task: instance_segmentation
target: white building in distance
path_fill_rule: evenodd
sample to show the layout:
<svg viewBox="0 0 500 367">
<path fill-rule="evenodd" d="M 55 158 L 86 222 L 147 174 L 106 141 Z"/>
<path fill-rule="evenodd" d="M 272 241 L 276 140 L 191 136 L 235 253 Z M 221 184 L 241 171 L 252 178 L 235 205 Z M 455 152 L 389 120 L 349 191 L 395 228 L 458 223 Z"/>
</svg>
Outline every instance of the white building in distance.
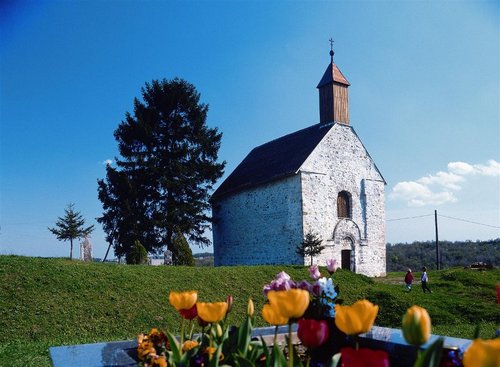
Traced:
<svg viewBox="0 0 500 367">
<path fill-rule="evenodd" d="M 308 265 L 310 260 L 299 256 L 296 251 L 307 233 L 311 232 L 319 236 L 326 247 L 314 260 L 315 264 L 324 265 L 327 259 L 334 258 L 345 269 L 370 276 L 384 276 L 386 271 L 385 230 L 385 204 L 384 191 L 386 182 L 349 122 L 348 88 L 350 84 L 333 61 L 333 51 L 330 51 L 331 61 L 317 87 L 319 91 L 320 119 L 319 123 L 274 140 L 253 149 L 212 195 L 214 261 L 216 265 L 298 264 Z"/>
</svg>

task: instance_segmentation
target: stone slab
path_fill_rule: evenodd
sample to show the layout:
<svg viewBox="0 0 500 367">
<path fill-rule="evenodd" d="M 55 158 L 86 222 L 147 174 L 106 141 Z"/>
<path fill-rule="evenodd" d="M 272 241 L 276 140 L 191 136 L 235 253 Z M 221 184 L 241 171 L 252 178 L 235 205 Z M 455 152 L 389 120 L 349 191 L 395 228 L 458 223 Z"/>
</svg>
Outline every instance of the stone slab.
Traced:
<svg viewBox="0 0 500 367">
<path fill-rule="evenodd" d="M 70 366 L 75 367 L 136 367 L 137 363 L 135 359 L 137 342 L 134 340 L 103 343 L 50 347 L 49 352 L 54 367 Z M 393 365 L 392 359 L 399 361 L 395 365 L 405 366 L 404 361 L 413 358 L 415 350 L 407 344 L 400 329 L 387 328 L 374 326 L 369 333 L 360 335 L 360 346 L 387 350 L 391 356 L 391 366 Z M 274 326 L 253 329 L 253 337 L 263 337 L 267 344 L 272 342 L 275 330 Z M 449 337 L 445 337 L 445 347 L 466 349 L 472 341 L 468 339 L 464 339 Z M 287 326 L 281 326 L 278 330 L 278 343 L 283 343 L 284 337 L 287 332 Z M 427 347 L 441 336 L 432 335 L 429 341 L 423 347 Z M 294 333 L 296 330 L 296 324 L 294 326 Z M 292 338 L 296 338 L 295 332 Z"/>
</svg>

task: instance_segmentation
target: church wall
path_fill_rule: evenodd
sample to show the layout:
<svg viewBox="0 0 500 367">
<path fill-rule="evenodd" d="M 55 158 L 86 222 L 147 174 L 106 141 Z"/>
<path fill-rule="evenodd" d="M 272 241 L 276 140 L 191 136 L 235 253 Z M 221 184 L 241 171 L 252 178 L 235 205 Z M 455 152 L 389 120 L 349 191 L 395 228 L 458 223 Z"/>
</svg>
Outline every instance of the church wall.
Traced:
<svg viewBox="0 0 500 367">
<path fill-rule="evenodd" d="M 227 265 L 287 264 L 299 264 L 301 260 L 295 251 L 302 240 L 302 205 L 300 191 L 301 178 L 297 175 L 251 189 L 233 195 L 222 198 L 212 205 L 215 222 L 213 226 L 214 254 L 216 266 Z"/>
<path fill-rule="evenodd" d="M 303 190 L 303 221 L 304 233 L 311 231 L 319 235 L 326 247 L 314 262 L 323 266 L 328 258 L 335 258 L 340 265 L 342 249 L 350 249 L 354 251 L 352 268 L 355 272 L 371 276 L 384 276 L 386 270 L 385 249 L 385 233 L 384 182 L 357 136 L 348 126 L 336 124 L 304 163 L 301 168 L 301 178 Z M 337 194 L 344 190 L 351 194 L 351 208 L 352 220 L 337 218 Z M 305 264 L 309 264 L 310 260 L 305 258 Z"/>
</svg>

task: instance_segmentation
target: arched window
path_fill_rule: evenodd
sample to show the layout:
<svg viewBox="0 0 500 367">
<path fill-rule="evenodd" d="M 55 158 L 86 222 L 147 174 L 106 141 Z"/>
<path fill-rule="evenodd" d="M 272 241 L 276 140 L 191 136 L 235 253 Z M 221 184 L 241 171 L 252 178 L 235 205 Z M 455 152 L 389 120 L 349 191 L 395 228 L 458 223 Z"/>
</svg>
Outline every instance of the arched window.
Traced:
<svg viewBox="0 0 500 367">
<path fill-rule="evenodd" d="M 351 213 L 350 196 L 348 192 L 346 191 L 342 191 L 338 193 L 337 202 L 337 213 L 339 218 L 351 218 Z"/>
</svg>

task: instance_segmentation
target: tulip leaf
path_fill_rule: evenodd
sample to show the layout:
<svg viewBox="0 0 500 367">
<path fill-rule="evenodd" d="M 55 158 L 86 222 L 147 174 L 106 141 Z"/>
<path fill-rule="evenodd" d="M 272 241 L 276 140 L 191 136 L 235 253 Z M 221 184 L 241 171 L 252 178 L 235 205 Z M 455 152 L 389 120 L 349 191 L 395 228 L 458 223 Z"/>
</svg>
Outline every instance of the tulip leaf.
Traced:
<svg viewBox="0 0 500 367">
<path fill-rule="evenodd" d="M 255 365 L 252 361 L 240 355 L 236 355 L 235 358 L 236 361 L 240 367 L 254 367 Z"/>
<path fill-rule="evenodd" d="M 271 362 L 271 356 L 269 352 L 269 349 L 263 337 L 261 335 L 260 340 L 261 338 L 262 348 L 262 352 L 266 362 L 265 366 L 269 367 Z"/>
<path fill-rule="evenodd" d="M 444 339 L 440 338 L 433 343 L 425 350 L 423 352 L 419 351 L 416 362 L 413 367 L 439 367 L 440 363 L 442 350 L 443 349 Z"/>
<path fill-rule="evenodd" d="M 283 354 L 282 350 L 280 349 L 278 345 L 275 344 L 273 347 L 272 354 L 272 362 L 271 366 L 274 367 L 282 367 L 287 365 L 287 363 L 286 359 Z"/>
<path fill-rule="evenodd" d="M 252 327 L 251 318 L 252 317 L 248 316 L 245 321 L 240 327 L 238 330 L 238 350 L 243 354 L 241 355 L 245 355 L 247 354 L 248 346 L 251 340 Z"/>
<path fill-rule="evenodd" d="M 341 357 L 341 353 L 336 353 L 332 358 L 331 362 L 329 367 L 337 367 L 339 363 Z"/>
<path fill-rule="evenodd" d="M 169 341 L 173 359 L 177 362 L 181 360 L 181 354 L 179 342 L 178 342 L 176 337 L 171 333 L 169 332 L 168 331 L 166 335 Z"/>
</svg>

